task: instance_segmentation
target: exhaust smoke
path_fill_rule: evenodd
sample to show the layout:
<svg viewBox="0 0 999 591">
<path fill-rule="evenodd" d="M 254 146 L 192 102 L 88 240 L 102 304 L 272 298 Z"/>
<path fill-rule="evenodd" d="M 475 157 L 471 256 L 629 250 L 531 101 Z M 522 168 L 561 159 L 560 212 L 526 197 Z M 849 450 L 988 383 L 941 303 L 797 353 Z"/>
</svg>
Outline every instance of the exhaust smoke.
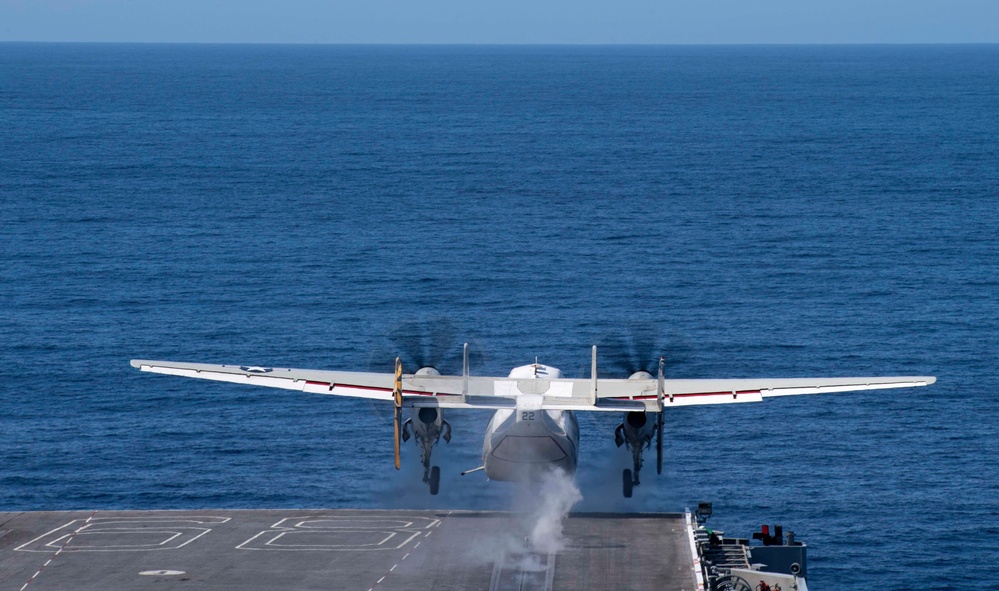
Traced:
<svg viewBox="0 0 999 591">
<path fill-rule="evenodd" d="M 483 532 L 468 549 L 466 555 L 468 560 L 477 563 L 494 565 L 494 574 L 514 572 L 526 573 L 543 572 L 552 566 L 548 563 L 551 557 L 564 549 L 563 525 L 572 507 L 582 500 L 582 495 L 572 476 L 561 470 L 536 473 L 533 478 L 516 483 L 512 502 L 510 519 L 498 529 Z"/>
<path fill-rule="evenodd" d="M 562 534 L 564 520 L 568 515 L 572 507 L 582 500 L 582 495 L 573 477 L 560 470 L 542 472 L 538 479 L 525 482 L 518 496 L 518 506 L 514 509 L 517 514 L 525 532 L 526 550 L 539 553 L 555 553 L 562 550 L 564 541 Z"/>
</svg>

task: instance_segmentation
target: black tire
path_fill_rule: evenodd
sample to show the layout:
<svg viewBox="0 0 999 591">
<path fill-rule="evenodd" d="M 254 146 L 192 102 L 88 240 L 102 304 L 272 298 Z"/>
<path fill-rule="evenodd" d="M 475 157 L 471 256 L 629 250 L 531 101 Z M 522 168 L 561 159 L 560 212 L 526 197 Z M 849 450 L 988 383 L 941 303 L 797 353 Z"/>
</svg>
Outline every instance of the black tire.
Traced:
<svg viewBox="0 0 999 591">
<path fill-rule="evenodd" d="M 634 484 L 632 475 L 632 471 L 629 469 L 625 469 L 622 476 L 623 482 L 623 494 L 625 498 L 631 498 L 633 493 L 633 486 Z"/>
<path fill-rule="evenodd" d="M 437 465 L 431 468 L 430 482 L 429 480 L 430 491 L 431 495 L 437 495 L 439 491 L 440 479 L 440 469 Z"/>
<path fill-rule="evenodd" d="M 745 579 L 735 575 L 726 575 L 717 580 L 714 588 L 720 591 L 753 591 L 753 589 Z"/>
</svg>

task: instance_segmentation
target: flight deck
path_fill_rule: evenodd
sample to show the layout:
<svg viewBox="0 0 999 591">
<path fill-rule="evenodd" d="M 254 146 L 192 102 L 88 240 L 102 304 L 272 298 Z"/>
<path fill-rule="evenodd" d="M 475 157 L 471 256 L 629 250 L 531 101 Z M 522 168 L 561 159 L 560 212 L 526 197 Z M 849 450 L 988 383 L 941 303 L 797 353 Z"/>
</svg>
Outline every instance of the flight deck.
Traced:
<svg viewBox="0 0 999 591">
<path fill-rule="evenodd" d="M 540 525 L 514 513 L 455 511 L 360 510 L 198 510 L 194 511 L 125 511 L 0 513 L 0 590 L 167 590 L 175 588 L 207 590 L 407 590 L 411 589 L 508 591 L 603 590 L 693 591 L 699 587 L 689 519 L 682 514 L 572 514 L 562 521 L 562 536 L 536 529 Z"/>
</svg>

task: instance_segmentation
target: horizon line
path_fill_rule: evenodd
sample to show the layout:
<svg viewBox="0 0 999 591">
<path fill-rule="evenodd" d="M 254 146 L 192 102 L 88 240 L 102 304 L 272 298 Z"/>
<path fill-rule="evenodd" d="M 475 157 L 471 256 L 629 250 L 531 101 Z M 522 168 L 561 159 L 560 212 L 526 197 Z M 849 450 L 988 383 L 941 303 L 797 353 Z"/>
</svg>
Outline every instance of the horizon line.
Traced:
<svg viewBox="0 0 999 591">
<path fill-rule="evenodd" d="M 396 46 L 457 47 L 713 47 L 776 46 L 968 46 L 999 45 L 999 41 L 993 42 L 974 41 L 970 42 L 959 41 L 907 42 L 892 41 L 870 42 L 785 42 L 661 43 L 627 43 L 621 42 L 593 43 L 545 42 L 406 42 L 311 42 L 289 41 L 110 41 L 85 40 L 60 41 L 42 40 L 0 40 L 0 44 L 52 44 L 135 45 L 261 45 L 284 46 L 290 45 L 303 46 Z"/>
</svg>

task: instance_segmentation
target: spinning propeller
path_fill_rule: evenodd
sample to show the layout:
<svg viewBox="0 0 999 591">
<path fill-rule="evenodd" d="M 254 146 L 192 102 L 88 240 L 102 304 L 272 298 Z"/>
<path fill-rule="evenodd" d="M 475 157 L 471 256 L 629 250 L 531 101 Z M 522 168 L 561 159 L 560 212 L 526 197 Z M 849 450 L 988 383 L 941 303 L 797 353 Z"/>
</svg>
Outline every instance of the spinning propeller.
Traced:
<svg viewBox="0 0 999 591">
<path fill-rule="evenodd" d="M 451 425 L 444 419 L 442 410 L 434 407 L 413 408 L 410 417 L 404 421 L 402 409 L 403 402 L 402 383 L 403 365 L 416 368 L 414 374 L 418 376 L 440 376 L 439 368 L 449 368 L 455 360 L 462 364 L 467 375 L 468 345 L 462 348 L 457 340 L 458 331 L 454 324 L 445 319 L 404 322 L 392 329 L 387 343 L 397 355 L 395 359 L 395 377 L 393 389 L 394 463 L 397 470 L 401 468 L 401 444 L 413 438 L 420 452 L 424 473 L 424 482 L 428 484 L 431 494 L 437 494 L 440 482 L 440 468 L 431 464 L 432 450 L 442 437 L 448 443 L 451 438 Z M 390 356 L 386 354 L 374 356 L 383 359 Z"/>
<path fill-rule="evenodd" d="M 460 373 L 462 368 L 462 337 L 466 331 L 461 330 L 453 321 L 442 319 L 415 320 L 403 322 L 391 328 L 385 344 L 391 353 L 380 357 L 379 363 L 393 355 L 398 355 L 403 365 L 413 371 L 428 368 L 433 368 L 446 375 L 454 375 Z M 481 352 L 472 347 L 471 355 L 476 356 Z M 473 358 L 473 365 L 482 360 Z"/>
<path fill-rule="evenodd" d="M 633 486 L 639 484 L 639 473 L 642 463 L 642 450 L 652 445 L 650 440 L 655 439 L 657 474 L 662 474 L 663 466 L 664 418 L 663 412 L 665 400 L 665 356 L 660 353 L 677 347 L 667 347 L 654 328 L 635 324 L 623 335 L 613 336 L 607 340 L 602 350 L 609 351 L 602 366 L 614 377 L 627 376 L 631 379 L 657 380 L 657 408 L 655 425 L 648 421 L 647 413 L 639 411 L 627 413 L 624 421 L 614 433 L 618 447 L 625 444 L 632 451 L 634 464 L 633 470 L 626 470 L 623 476 L 625 497 L 630 497 Z"/>
<path fill-rule="evenodd" d="M 402 366 L 400 358 L 397 357 L 395 361 L 395 376 L 393 392 L 394 400 L 394 465 L 397 470 L 401 470 L 401 437 L 402 427 L 401 423 L 402 415 Z"/>
</svg>

